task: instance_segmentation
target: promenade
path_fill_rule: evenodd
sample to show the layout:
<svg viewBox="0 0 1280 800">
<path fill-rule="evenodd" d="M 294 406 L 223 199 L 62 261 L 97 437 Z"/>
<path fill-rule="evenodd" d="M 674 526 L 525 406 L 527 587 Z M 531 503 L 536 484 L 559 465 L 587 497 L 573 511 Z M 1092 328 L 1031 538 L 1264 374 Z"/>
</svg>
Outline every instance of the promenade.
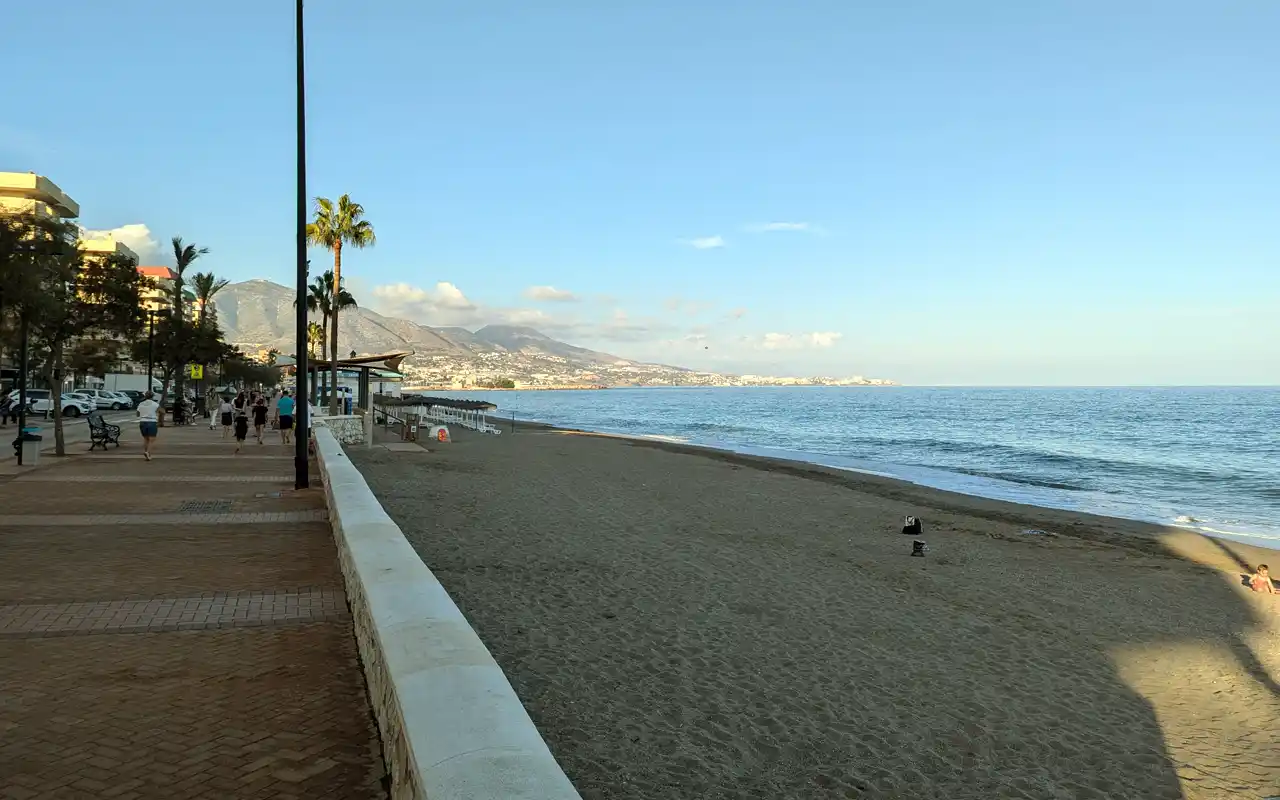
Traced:
<svg viewBox="0 0 1280 800">
<path fill-rule="evenodd" d="M 384 798 L 382 763 L 321 490 L 292 491 L 292 451 L 273 437 L 264 447 L 250 441 L 242 455 L 208 427 L 162 428 L 154 461 L 143 461 L 137 427 L 125 421 L 122 448 L 88 455 L 84 444 L 68 448 L 77 455 L 56 460 L 45 454 L 38 468 L 0 473 L 0 798 L 125 798 Z"/>
</svg>

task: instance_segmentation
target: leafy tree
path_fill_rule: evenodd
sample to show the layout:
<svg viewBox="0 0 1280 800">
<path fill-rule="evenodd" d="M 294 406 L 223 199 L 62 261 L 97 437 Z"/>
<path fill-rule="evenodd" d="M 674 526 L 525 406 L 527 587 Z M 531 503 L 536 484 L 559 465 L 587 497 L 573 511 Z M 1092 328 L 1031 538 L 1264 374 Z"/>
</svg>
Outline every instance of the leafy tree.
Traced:
<svg viewBox="0 0 1280 800">
<path fill-rule="evenodd" d="M 276 366 L 272 363 L 262 363 L 233 348 L 227 358 L 222 362 L 221 369 L 226 380 L 230 383 L 241 386 L 270 386 L 279 382 L 281 368 Z"/>
<path fill-rule="evenodd" d="M 107 338 L 82 338 L 70 345 L 65 367 L 74 375 L 92 375 L 102 378 L 119 364 L 121 344 L 118 340 Z"/>
<path fill-rule="evenodd" d="M 171 242 L 174 254 L 176 275 L 173 288 L 173 316 L 179 320 L 184 319 L 184 302 L 188 294 L 185 290 L 185 274 L 187 269 L 202 256 L 209 253 L 209 247 L 198 247 L 194 244 L 186 244 L 181 236 L 174 236 Z M 184 382 L 183 370 L 177 370 L 175 386 L 177 396 L 179 403 L 185 403 Z M 162 392 L 161 403 L 168 388 L 167 381 Z"/>
<path fill-rule="evenodd" d="M 334 257 L 333 283 L 341 292 L 342 282 L 342 251 L 345 244 L 360 249 L 372 246 L 377 242 L 372 224 L 365 219 L 363 206 L 350 200 L 349 194 L 340 196 L 336 204 L 328 198 L 316 197 L 313 221 L 307 225 L 307 237 L 310 244 L 323 247 L 331 251 Z M 339 312 L 342 307 L 340 303 L 331 307 L 331 337 L 329 349 L 330 370 L 334 387 L 338 386 L 338 346 Z M 336 415 L 338 411 L 338 396 L 335 390 L 330 398 L 330 413 Z"/>
<path fill-rule="evenodd" d="M 143 315 L 140 304 L 144 279 L 138 274 L 134 260 L 117 255 L 86 258 L 78 245 L 78 228 L 74 223 L 26 214 L 20 220 L 9 222 L 22 230 L 18 237 L 7 236 L 0 262 L 14 281 L 7 289 L 6 305 L 28 324 L 31 362 L 52 391 L 56 454 L 65 455 L 60 388 L 69 361 L 101 370 L 103 360 L 117 361 L 120 341 L 136 337 L 143 328 Z M 16 269 L 30 273 L 20 276 L 12 272 Z"/>
<path fill-rule="evenodd" d="M 184 318 L 170 314 L 156 319 L 153 339 L 154 359 L 160 370 L 162 404 L 167 395 L 171 381 L 176 383 L 187 364 L 213 365 L 222 363 L 234 351 L 222 340 L 222 335 L 216 324 L 211 321 L 202 326 Z M 145 337 L 132 344 L 132 357 L 139 361 L 147 361 L 149 342 Z M 178 400 L 184 399 L 179 392 Z"/>
</svg>

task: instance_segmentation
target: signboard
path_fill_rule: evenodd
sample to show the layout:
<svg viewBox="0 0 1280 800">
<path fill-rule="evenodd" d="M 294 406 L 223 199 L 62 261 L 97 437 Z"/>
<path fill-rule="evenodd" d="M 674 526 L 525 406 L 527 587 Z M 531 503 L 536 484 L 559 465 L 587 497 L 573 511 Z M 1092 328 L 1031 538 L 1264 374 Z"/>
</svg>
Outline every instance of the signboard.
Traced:
<svg viewBox="0 0 1280 800">
<path fill-rule="evenodd" d="M 188 369 L 189 377 L 195 380 L 201 380 L 203 377 L 203 365 L 189 365 Z"/>
</svg>

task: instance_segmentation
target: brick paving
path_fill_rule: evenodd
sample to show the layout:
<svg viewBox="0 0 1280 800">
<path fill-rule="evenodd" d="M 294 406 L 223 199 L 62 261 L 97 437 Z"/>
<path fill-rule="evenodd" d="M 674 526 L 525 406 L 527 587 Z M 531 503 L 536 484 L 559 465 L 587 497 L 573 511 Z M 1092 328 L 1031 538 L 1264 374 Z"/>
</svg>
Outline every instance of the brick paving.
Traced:
<svg viewBox="0 0 1280 800">
<path fill-rule="evenodd" d="M 345 597 L 340 590 L 311 589 L 285 592 L 249 592 L 215 593 L 195 597 L 0 606 L 0 638 L 31 638 L 61 635 L 86 635 L 97 633 L 152 632 L 215 628 L 233 626 L 243 627 L 292 621 L 346 618 Z"/>
<path fill-rule="evenodd" d="M 266 475 L 152 475 L 145 480 L 149 483 L 160 482 L 256 482 L 261 481 L 287 484 L 292 482 L 293 475 L 264 474 Z M 38 472 L 14 479 L 25 482 L 57 482 L 62 483 L 75 482 L 118 483 L 138 482 L 139 478 L 135 476 L 119 475 L 73 475 L 62 472 Z"/>
<path fill-rule="evenodd" d="M 127 432 L 120 452 L 53 460 L 0 483 L 0 798 L 192 798 L 381 798 L 383 768 L 321 491 L 292 492 L 287 456 L 277 443 L 274 454 L 226 456 L 231 446 L 205 427 L 161 430 L 161 442 L 188 455 L 145 463 Z M 224 513 L 198 513 L 205 508 L 231 509 Z"/>
</svg>

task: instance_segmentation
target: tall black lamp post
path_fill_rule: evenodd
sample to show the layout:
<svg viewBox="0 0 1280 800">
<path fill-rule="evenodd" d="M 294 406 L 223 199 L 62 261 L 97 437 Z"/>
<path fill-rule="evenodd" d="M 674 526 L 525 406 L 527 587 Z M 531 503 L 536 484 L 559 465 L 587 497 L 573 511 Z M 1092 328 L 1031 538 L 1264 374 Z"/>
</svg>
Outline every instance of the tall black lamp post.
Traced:
<svg viewBox="0 0 1280 800">
<path fill-rule="evenodd" d="M 305 108 L 304 29 L 303 0 L 296 0 L 296 97 L 297 171 L 296 296 L 295 397 L 295 489 L 309 489 L 308 449 L 309 445 L 309 400 L 306 389 L 308 369 L 307 336 L 308 311 L 307 304 L 307 286 L 308 278 L 306 225 L 307 221 Z"/>
</svg>

